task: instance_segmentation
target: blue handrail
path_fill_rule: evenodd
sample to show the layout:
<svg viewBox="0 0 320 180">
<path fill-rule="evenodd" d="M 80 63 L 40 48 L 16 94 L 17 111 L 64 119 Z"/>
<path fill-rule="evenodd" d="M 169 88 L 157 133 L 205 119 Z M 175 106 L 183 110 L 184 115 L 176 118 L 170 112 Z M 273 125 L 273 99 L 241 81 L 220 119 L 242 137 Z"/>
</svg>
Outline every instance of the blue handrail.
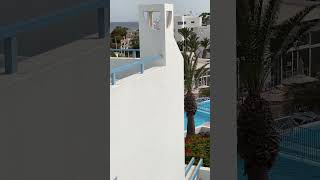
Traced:
<svg viewBox="0 0 320 180">
<path fill-rule="evenodd" d="M 131 63 L 126 64 L 122 66 L 121 66 L 111 69 L 110 73 L 111 77 L 111 84 L 114 85 L 115 85 L 116 79 L 116 73 L 124 72 L 125 71 L 131 69 L 137 65 L 140 65 L 140 73 L 143 74 L 144 72 L 144 68 L 146 63 L 152 62 L 158 60 L 160 60 L 162 58 L 161 55 L 155 55 L 157 56 L 152 56 L 144 58 L 138 61 L 135 61 Z"/>
<path fill-rule="evenodd" d="M 79 3 L 76 7 L 69 8 L 44 16 L 23 21 L 13 24 L 5 26 L 0 27 L 0 40 L 4 39 L 5 68 L 6 74 L 11 74 L 17 72 L 17 48 L 16 37 L 18 33 L 38 28 L 47 26 L 50 24 L 56 23 L 62 21 L 67 17 L 77 16 L 85 12 L 93 10 L 97 10 L 97 16 L 98 30 L 99 38 L 103 38 L 106 36 L 107 24 L 107 18 L 108 14 L 105 8 L 109 6 L 109 0 L 96 0 L 95 2 L 85 3 Z"/>
<path fill-rule="evenodd" d="M 186 177 L 189 172 L 191 168 L 194 163 L 195 159 L 193 156 L 192 158 L 189 162 L 187 166 L 185 168 L 185 175 Z"/>
<path fill-rule="evenodd" d="M 198 177 L 199 177 L 200 168 L 201 168 L 203 163 L 203 159 L 199 159 L 201 160 L 199 161 L 197 166 L 196 166 L 195 170 L 190 179 L 190 180 L 194 180 Z"/>
</svg>

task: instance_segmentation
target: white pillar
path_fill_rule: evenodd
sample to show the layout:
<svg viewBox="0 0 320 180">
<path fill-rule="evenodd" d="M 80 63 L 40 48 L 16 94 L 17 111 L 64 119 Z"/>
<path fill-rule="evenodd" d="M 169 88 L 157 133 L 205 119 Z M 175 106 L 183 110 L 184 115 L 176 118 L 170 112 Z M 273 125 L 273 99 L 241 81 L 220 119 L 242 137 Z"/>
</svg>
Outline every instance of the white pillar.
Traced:
<svg viewBox="0 0 320 180">
<path fill-rule="evenodd" d="M 293 61 L 294 57 L 294 50 L 290 53 L 292 54 L 291 63 L 291 73 L 292 71 L 291 75 L 293 76 L 293 63 L 294 59 Z"/>
<path fill-rule="evenodd" d="M 214 160 L 210 162 L 211 168 L 211 175 L 210 179 L 219 180 L 237 180 L 237 84 L 236 80 L 237 76 L 236 49 L 236 1 L 225 1 L 221 0 L 211 4 L 213 8 L 212 10 L 215 14 L 211 19 L 212 25 L 214 21 L 213 33 L 211 33 L 211 38 L 217 46 L 212 46 L 211 51 L 212 58 L 210 66 L 213 78 L 210 79 L 213 84 L 211 84 L 212 96 L 213 99 L 211 109 L 212 120 L 211 131 L 211 139 L 213 143 L 211 150 L 211 156 Z"/>
<path fill-rule="evenodd" d="M 296 54 L 297 52 L 296 57 L 296 72 L 298 72 L 299 66 L 299 49 L 297 49 Z"/>
<path fill-rule="evenodd" d="M 281 66 L 280 64 L 281 71 L 280 69 L 280 74 L 281 78 L 280 76 L 280 81 L 282 84 L 283 74 L 283 57 L 281 54 L 281 60 L 280 58 Z"/>
</svg>

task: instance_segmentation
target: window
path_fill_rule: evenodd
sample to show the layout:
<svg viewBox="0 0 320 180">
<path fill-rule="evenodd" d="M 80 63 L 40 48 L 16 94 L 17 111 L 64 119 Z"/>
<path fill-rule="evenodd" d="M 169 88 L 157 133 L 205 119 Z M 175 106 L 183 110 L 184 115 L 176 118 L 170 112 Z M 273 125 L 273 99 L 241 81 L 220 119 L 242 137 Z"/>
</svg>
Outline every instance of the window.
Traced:
<svg viewBox="0 0 320 180">
<path fill-rule="evenodd" d="M 186 24 L 186 21 L 184 21 L 184 24 Z"/>
<path fill-rule="evenodd" d="M 192 24 L 196 23 L 194 22 L 196 21 L 191 21 Z"/>
<path fill-rule="evenodd" d="M 316 47 L 318 48 L 312 48 L 312 53 L 311 58 L 312 56 L 311 69 L 311 74 L 314 78 L 320 71 L 320 60 L 319 62 L 320 55 L 320 47 Z"/>
<path fill-rule="evenodd" d="M 311 42 L 312 44 L 316 44 L 320 43 L 320 31 L 314 31 L 316 32 L 312 32 L 311 38 Z"/>
<path fill-rule="evenodd" d="M 291 65 L 292 61 L 292 52 L 290 52 L 286 54 L 283 58 L 283 78 L 288 78 L 292 76 L 292 66 L 291 68 L 292 64 Z"/>
<path fill-rule="evenodd" d="M 183 22 L 179 21 L 178 24 L 179 25 L 183 25 Z"/>
<path fill-rule="evenodd" d="M 298 56 L 297 51 L 293 51 L 293 65 L 292 63 L 293 67 L 293 75 L 296 75 L 297 73 L 297 66 Z"/>
<path fill-rule="evenodd" d="M 160 14 L 161 16 L 160 12 L 156 11 L 145 11 L 144 13 L 144 17 L 146 22 L 149 26 L 150 27 L 155 30 L 160 30 Z"/>
<path fill-rule="evenodd" d="M 299 53 L 299 60 L 301 60 L 297 62 L 299 63 L 298 65 L 298 69 L 301 70 L 300 68 L 304 69 L 303 70 L 303 72 L 305 75 L 309 75 L 309 49 L 302 49 L 304 50 L 300 50 Z M 303 65 L 303 67 L 299 67 L 302 65 Z"/>
</svg>

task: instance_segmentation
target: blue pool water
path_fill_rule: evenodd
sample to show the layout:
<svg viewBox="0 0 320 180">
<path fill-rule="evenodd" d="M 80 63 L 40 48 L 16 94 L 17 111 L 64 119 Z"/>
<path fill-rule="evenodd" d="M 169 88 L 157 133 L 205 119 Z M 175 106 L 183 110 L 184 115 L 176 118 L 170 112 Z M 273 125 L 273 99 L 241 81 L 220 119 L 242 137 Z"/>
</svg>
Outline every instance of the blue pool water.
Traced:
<svg viewBox="0 0 320 180">
<path fill-rule="evenodd" d="M 196 127 L 201 125 L 207 122 L 210 122 L 210 101 L 206 101 L 198 103 L 198 109 L 196 113 L 194 118 Z M 184 128 L 186 131 L 187 127 L 187 117 L 185 112 L 184 117 Z"/>
<path fill-rule="evenodd" d="M 282 149 L 274 165 L 269 174 L 269 179 L 272 180 L 320 180 L 320 167 L 319 163 L 314 164 L 309 162 L 310 156 L 300 153 L 308 149 L 304 146 L 306 148 L 295 147 L 294 144 L 290 144 L 289 149 Z M 313 133 L 319 134 L 320 130 L 320 123 L 314 123 L 307 127 L 308 129 L 312 129 L 312 131 L 300 131 L 298 136 L 296 131 L 291 132 L 285 136 L 289 136 L 292 139 L 299 143 L 298 145 L 304 144 L 315 147 L 318 150 L 320 142 L 314 142 L 314 139 L 319 139 L 316 137 L 312 137 Z M 243 161 L 238 158 L 238 180 L 247 180 L 247 176 L 243 176 Z M 314 150 L 314 154 L 311 159 L 317 160 L 316 157 L 320 155 Z M 303 157 L 297 159 L 294 157 L 299 157 Z M 311 138 L 309 137 L 311 133 Z"/>
<path fill-rule="evenodd" d="M 309 164 L 291 159 L 280 155 L 276 161 L 273 168 L 271 170 L 269 174 L 269 179 L 272 180 L 319 180 L 320 178 L 320 167 Z M 238 160 L 238 180 L 247 180 L 247 177 L 243 175 L 243 162 L 240 160 Z"/>
</svg>

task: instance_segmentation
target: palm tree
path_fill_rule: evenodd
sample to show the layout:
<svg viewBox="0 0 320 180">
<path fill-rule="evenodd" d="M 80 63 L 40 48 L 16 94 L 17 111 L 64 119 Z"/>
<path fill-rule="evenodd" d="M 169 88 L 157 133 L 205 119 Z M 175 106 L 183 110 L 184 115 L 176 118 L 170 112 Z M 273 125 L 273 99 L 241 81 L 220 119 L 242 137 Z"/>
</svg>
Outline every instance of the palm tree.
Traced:
<svg viewBox="0 0 320 180">
<path fill-rule="evenodd" d="M 204 48 L 202 52 L 202 58 L 206 58 L 207 54 L 207 51 L 210 45 L 210 39 L 206 38 L 204 38 L 200 43 L 203 48 Z"/>
<path fill-rule="evenodd" d="M 188 39 L 193 32 L 191 29 L 192 28 L 185 28 L 187 27 L 180 29 L 178 30 L 179 34 L 183 37 L 182 43 L 183 41 L 183 51 L 187 45 L 188 41 Z"/>
<path fill-rule="evenodd" d="M 184 109 L 187 115 L 188 120 L 187 125 L 187 136 L 190 136 L 195 134 L 195 129 L 194 116 L 197 110 L 197 105 L 195 96 L 193 92 L 195 83 L 198 81 L 201 76 L 208 72 L 207 64 L 202 65 L 199 69 L 197 66 L 198 66 L 198 61 L 199 55 L 198 50 L 200 46 L 200 43 L 198 39 L 199 39 L 195 33 L 187 31 L 183 31 L 179 33 L 183 36 L 184 36 L 185 46 L 182 52 L 182 53 L 184 60 L 184 80 L 185 90 L 184 105 Z M 184 34 L 182 32 L 188 32 Z"/>
<path fill-rule="evenodd" d="M 210 13 L 209 13 L 203 12 L 205 13 L 202 13 L 198 16 L 201 17 L 202 17 L 202 25 L 206 25 L 205 26 L 209 24 L 210 22 Z"/>
<path fill-rule="evenodd" d="M 306 8 L 299 12 L 294 16 L 279 24 L 278 25 L 277 16 L 280 8 L 281 0 L 271 0 L 267 1 L 261 0 L 242 0 L 237 2 L 237 55 L 239 59 L 240 84 L 247 92 L 244 102 L 240 105 L 238 113 L 238 152 L 245 164 L 245 172 L 248 176 L 249 180 L 268 180 L 268 172 L 273 165 L 279 150 L 280 137 L 272 119 L 270 107 L 269 103 L 261 97 L 261 93 L 265 85 L 266 80 L 274 66 L 278 61 L 281 55 L 285 54 L 291 45 L 315 23 L 313 22 L 303 23 L 302 20 L 312 10 L 317 6 L 311 6 Z"/>
<path fill-rule="evenodd" d="M 177 44 L 181 52 L 182 50 L 183 52 L 184 45 L 184 41 L 178 41 Z"/>
</svg>

